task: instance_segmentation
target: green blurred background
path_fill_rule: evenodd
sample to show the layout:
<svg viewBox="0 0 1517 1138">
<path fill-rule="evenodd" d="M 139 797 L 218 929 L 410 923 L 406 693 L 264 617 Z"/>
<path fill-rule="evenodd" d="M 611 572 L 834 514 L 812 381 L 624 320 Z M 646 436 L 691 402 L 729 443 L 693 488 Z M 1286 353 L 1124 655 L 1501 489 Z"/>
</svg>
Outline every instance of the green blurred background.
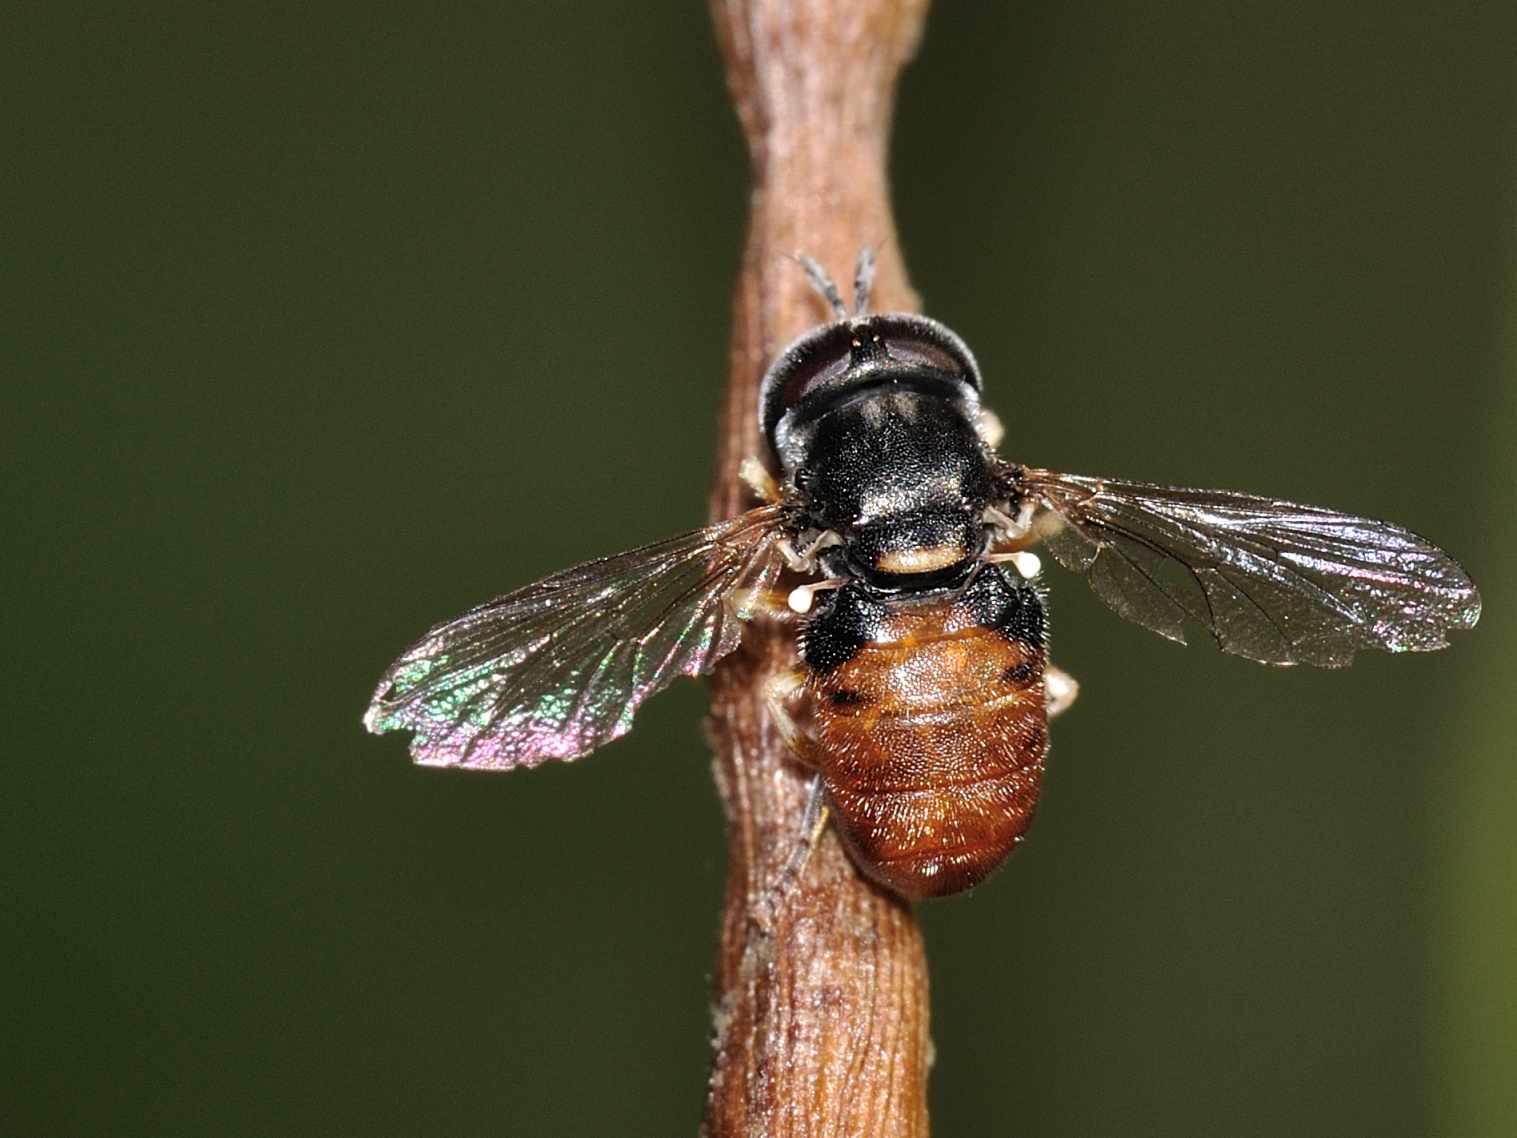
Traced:
<svg viewBox="0 0 1517 1138">
<path fill-rule="evenodd" d="M 363 735 L 358 720 L 379 670 L 427 624 L 553 568 L 700 522 L 744 211 L 745 161 L 702 5 L 642 2 L 378 9 L 361 4 L 12 8 L 6 29 L 4 626 L 9 647 L 0 877 L 6 910 L 0 1130 L 9 1135 L 661 1135 L 693 1133 L 700 1112 L 723 849 L 693 683 L 651 705 L 631 737 L 589 761 L 507 777 L 413 770 L 398 738 Z M 976 346 L 1014 458 L 1075 471 L 1262 490 L 1399 520 L 1455 550 L 1484 588 L 1486 621 L 1442 656 L 1364 659 L 1345 673 L 1274 672 L 1124 626 L 1067 575 L 1053 576 L 1057 658 L 1085 684 L 1081 703 L 1057 728 L 1045 803 L 1031 841 L 990 886 L 922 909 L 933 968 L 938 1134 L 1509 1135 L 1517 1131 L 1517 787 L 1512 763 L 1517 322 L 1517 13 L 1510 4 L 939 4 L 902 88 L 894 163 L 903 246 L 928 308 Z"/>
</svg>

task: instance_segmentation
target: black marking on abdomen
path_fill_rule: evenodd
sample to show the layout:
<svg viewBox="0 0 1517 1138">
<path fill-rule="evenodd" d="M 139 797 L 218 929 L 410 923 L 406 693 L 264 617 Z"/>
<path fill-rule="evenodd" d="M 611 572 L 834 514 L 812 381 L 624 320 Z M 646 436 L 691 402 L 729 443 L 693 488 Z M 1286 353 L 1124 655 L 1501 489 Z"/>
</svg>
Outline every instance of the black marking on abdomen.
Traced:
<svg viewBox="0 0 1517 1138">
<path fill-rule="evenodd" d="M 1000 676 L 1003 682 L 1019 687 L 1024 686 L 1037 677 L 1041 671 L 1041 662 L 1036 662 L 1032 660 L 1025 660 L 1005 668 Z"/>
<path fill-rule="evenodd" d="M 1046 621 L 1044 607 L 1038 592 L 1033 586 L 1000 565 L 988 565 L 981 571 L 965 594 L 965 600 L 974 605 L 977 620 L 984 627 L 995 631 L 1008 639 L 1025 644 L 1034 649 L 1043 649 L 1046 638 Z"/>
<path fill-rule="evenodd" d="M 834 591 L 823 609 L 803 626 L 800 639 L 801 654 L 807 666 L 814 672 L 825 673 L 852 659 L 864 646 L 878 640 L 888 611 L 884 604 L 867 595 L 858 583 L 851 583 Z"/>
</svg>

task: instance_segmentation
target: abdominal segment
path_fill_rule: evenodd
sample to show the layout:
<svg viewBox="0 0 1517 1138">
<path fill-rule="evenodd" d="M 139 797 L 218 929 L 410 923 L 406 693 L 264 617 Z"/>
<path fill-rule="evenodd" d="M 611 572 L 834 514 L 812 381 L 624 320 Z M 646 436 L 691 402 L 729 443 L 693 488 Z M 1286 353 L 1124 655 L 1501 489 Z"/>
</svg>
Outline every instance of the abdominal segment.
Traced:
<svg viewBox="0 0 1517 1138">
<path fill-rule="evenodd" d="M 890 613 L 876 638 L 830 669 L 812 672 L 803 690 L 806 705 L 801 741 L 802 757 L 820 770 L 838 827 L 861 870 L 910 900 L 958 892 L 982 881 L 1014 847 L 1033 817 L 1047 748 L 1041 601 L 1031 588 L 1022 588 L 1011 598 L 1011 609 L 1038 605 L 1036 615 L 993 605 L 995 629 L 980 623 L 990 615 L 982 602 L 975 620 L 967 621 L 965 601 L 902 608 Z"/>
</svg>

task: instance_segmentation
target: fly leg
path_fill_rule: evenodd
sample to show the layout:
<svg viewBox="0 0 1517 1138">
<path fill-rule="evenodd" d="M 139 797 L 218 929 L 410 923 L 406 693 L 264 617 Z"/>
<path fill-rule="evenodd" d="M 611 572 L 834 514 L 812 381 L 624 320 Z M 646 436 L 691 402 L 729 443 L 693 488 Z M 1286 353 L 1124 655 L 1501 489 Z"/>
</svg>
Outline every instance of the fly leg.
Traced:
<svg viewBox="0 0 1517 1138">
<path fill-rule="evenodd" d="M 740 465 L 739 476 L 758 499 L 767 504 L 778 504 L 782 499 L 782 493 L 778 484 L 765 466 L 757 457 L 749 456 Z"/>
<path fill-rule="evenodd" d="M 816 774 L 811 781 L 799 835 L 785 865 L 758 905 L 754 920 L 765 933 L 772 933 L 785 904 L 795 889 L 824 831 L 829 815 L 822 775 Z"/>
<path fill-rule="evenodd" d="M 829 530 L 821 532 L 811 543 L 801 550 L 796 550 L 789 539 L 782 539 L 777 546 L 784 557 L 789 568 L 797 572 L 806 573 L 816 572 L 816 554 L 824 549 L 843 544 L 843 537 L 834 531 Z"/>
<path fill-rule="evenodd" d="M 794 700 L 805 679 L 805 673 L 797 668 L 772 675 L 764 684 L 763 697 L 769 716 L 786 747 L 792 754 L 798 757 L 799 728 L 791 712 Z"/>
<path fill-rule="evenodd" d="M 1042 535 L 1035 528 L 1034 508 L 1032 503 L 1024 501 L 1014 517 L 996 506 L 987 507 L 982 513 L 982 521 L 990 528 L 994 547 L 1003 551 L 1014 551 L 1021 550 L 1035 543 Z M 994 554 L 992 560 L 1001 555 Z"/>
<path fill-rule="evenodd" d="M 808 798 L 803 814 L 800 837 L 781 874 L 778 885 L 782 896 L 790 890 L 799 879 L 816 847 L 827 822 L 829 815 L 822 775 L 818 774 L 812 777 L 808 792 Z"/>
<path fill-rule="evenodd" d="M 1070 674 L 1051 664 L 1047 664 L 1044 675 L 1045 703 L 1047 716 L 1052 719 L 1068 709 L 1078 696 L 1079 684 Z"/>
<path fill-rule="evenodd" d="M 811 781 L 799 833 L 782 869 L 756 905 L 752 919 L 764 933 L 772 932 L 779 915 L 796 887 L 823 832 L 829 815 L 821 774 L 816 774 Z M 803 761 L 803 753 L 799 747 L 802 729 L 791 712 L 807 674 L 800 668 L 774 674 L 765 683 L 763 697 L 770 718 L 786 747 L 798 761 Z"/>
<path fill-rule="evenodd" d="M 999 446 L 1004 437 L 1005 432 L 1003 424 L 997 415 L 988 409 L 982 407 L 977 413 L 975 421 L 976 432 L 987 447 L 993 450 Z"/>
</svg>

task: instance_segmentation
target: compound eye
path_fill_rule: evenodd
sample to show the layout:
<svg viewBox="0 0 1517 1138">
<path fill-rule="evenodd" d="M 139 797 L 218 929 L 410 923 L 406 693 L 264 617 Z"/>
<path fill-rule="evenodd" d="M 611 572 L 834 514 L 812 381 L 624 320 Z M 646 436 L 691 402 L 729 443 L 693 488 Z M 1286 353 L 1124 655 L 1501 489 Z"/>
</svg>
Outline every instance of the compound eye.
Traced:
<svg viewBox="0 0 1517 1138">
<path fill-rule="evenodd" d="M 852 348 L 859 346 L 857 339 L 847 326 L 834 325 L 817 331 L 796 344 L 772 365 L 763 382 L 764 429 L 766 434 L 771 431 L 785 411 L 799 403 L 808 393 L 846 371 L 850 363 Z"/>
<path fill-rule="evenodd" d="M 907 364 L 959 376 L 969 380 L 978 390 L 979 384 L 978 369 L 962 342 L 944 327 L 924 317 L 886 316 L 876 318 L 876 326 L 872 331 L 873 338 L 884 346 L 892 358 Z"/>
<path fill-rule="evenodd" d="M 891 356 L 902 361 L 917 364 L 937 370 L 961 374 L 965 369 L 963 363 L 941 347 L 918 339 L 893 337 L 885 342 Z M 875 341 L 880 341 L 881 337 L 876 334 Z"/>
</svg>

